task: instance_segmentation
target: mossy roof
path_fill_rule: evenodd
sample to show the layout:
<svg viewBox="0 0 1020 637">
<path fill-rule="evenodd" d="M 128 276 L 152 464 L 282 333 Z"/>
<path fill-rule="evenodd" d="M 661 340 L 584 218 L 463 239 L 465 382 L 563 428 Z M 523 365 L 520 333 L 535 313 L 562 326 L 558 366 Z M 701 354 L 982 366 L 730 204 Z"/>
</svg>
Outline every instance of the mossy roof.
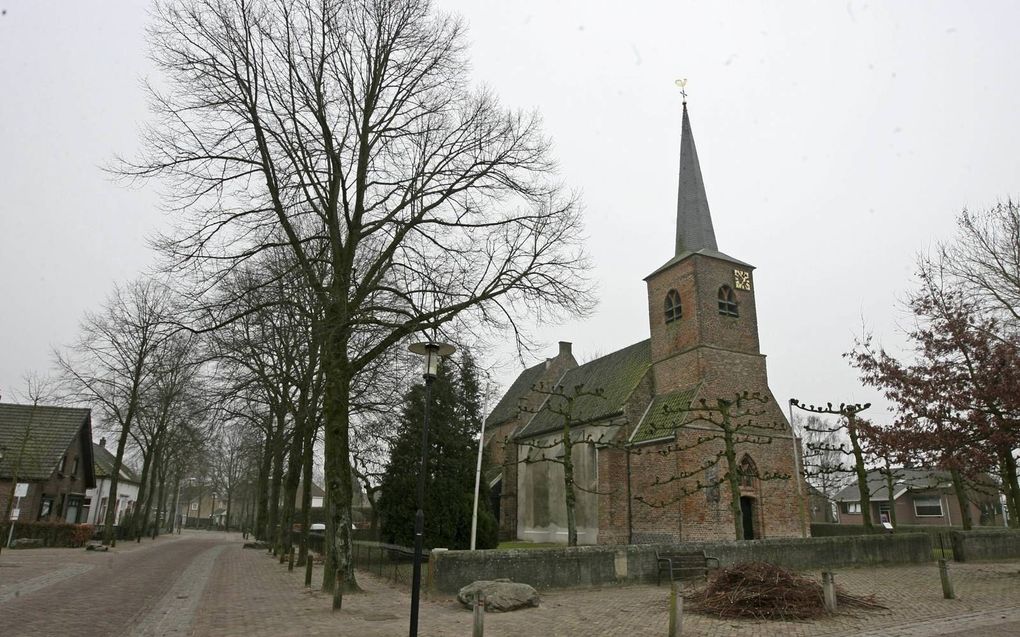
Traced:
<svg viewBox="0 0 1020 637">
<path fill-rule="evenodd" d="M 556 383 L 556 391 L 571 396 L 579 388 L 584 392 L 601 392 L 601 396 L 585 395 L 575 398 L 571 417 L 573 426 L 591 423 L 620 415 L 633 392 L 650 367 L 650 340 L 645 340 L 579 366 L 566 372 Z M 542 407 L 518 434 L 518 438 L 531 437 L 559 429 L 563 426 L 563 417 L 553 410 L 563 410 L 565 399 L 556 395 L 550 395 Z"/>
<path fill-rule="evenodd" d="M 630 442 L 636 444 L 672 437 L 676 429 L 681 426 L 687 421 L 689 413 L 682 411 L 687 409 L 698 393 L 698 385 L 688 388 L 661 395 L 655 397 L 642 419 L 632 434 Z"/>
<path fill-rule="evenodd" d="M 548 364 L 544 361 L 522 371 L 487 418 L 487 427 L 495 426 L 512 419 L 518 415 L 520 402 L 535 385 L 539 383 Z"/>
<path fill-rule="evenodd" d="M 0 445 L 3 449 L 3 458 L 0 462 L 0 477 L 11 477 L 17 467 L 18 480 L 46 480 L 56 471 L 58 463 L 85 426 L 89 429 L 85 433 L 87 441 L 91 436 L 90 409 L 8 404 L 0 404 Z M 85 460 L 91 463 L 91 445 L 86 442 L 83 452 L 89 456 Z"/>
<path fill-rule="evenodd" d="M 115 455 L 113 454 L 103 446 L 93 443 L 93 451 L 96 477 L 107 479 L 111 477 L 115 463 Z M 122 462 L 119 480 L 119 482 L 128 482 L 140 484 L 140 478 L 132 469 Z"/>
</svg>

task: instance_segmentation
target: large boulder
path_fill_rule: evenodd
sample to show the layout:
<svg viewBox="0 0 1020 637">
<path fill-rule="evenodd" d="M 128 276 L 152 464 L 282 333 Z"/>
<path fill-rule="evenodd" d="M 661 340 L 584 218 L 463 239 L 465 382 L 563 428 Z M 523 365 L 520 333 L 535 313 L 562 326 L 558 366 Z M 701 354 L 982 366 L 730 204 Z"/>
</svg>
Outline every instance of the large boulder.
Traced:
<svg viewBox="0 0 1020 637">
<path fill-rule="evenodd" d="M 484 595 L 486 611 L 503 612 L 515 610 L 526 607 L 539 607 L 540 598 L 536 590 L 531 586 L 526 584 L 513 582 L 508 579 L 499 579 L 490 581 L 476 581 L 460 589 L 458 593 L 458 600 L 468 608 L 472 608 L 479 594 Z"/>
</svg>

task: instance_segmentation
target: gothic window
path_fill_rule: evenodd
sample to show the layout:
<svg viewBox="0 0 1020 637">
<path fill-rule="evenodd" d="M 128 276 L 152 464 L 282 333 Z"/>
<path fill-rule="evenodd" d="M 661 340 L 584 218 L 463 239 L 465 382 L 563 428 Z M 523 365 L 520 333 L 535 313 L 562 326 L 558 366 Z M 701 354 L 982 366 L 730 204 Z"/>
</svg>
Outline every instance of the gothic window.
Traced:
<svg viewBox="0 0 1020 637">
<path fill-rule="evenodd" d="M 718 295 L 718 305 L 720 314 L 726 316 L 738 317 L 739 316 L 735 293 L 728 285 L 724 285 L 719 288 Z"/>
<path fill-rule="evenodd" d="M 680 319 L 682 315 L 682 309 L 680 295 L 675 289 L 670 289 L 666 297 L 664 305 L 665 311 L 665 322 L 670 323 Z"/>
<path fill-rule="evenodd" d="M 740 486 L 743 488 L 754 488 L 756 479 L 758 474 L 756 465 L 749 455 L 745 454 L 739 465 L 738 471 Z"/>
</svg>

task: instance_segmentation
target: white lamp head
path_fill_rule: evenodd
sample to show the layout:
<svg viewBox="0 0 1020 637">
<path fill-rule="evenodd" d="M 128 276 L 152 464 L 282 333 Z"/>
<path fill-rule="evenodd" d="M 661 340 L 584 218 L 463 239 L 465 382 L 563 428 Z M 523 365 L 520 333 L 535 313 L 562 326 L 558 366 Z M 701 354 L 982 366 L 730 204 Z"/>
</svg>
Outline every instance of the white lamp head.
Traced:
<svg viewBox="0 0 1020 637">
<path fill-rule="evenodd" d="M 451 355 L 456 351 L 454 346 L 446 343 L 429 341 L 416 343 L 409 346 L 409 351 L 424 357 L 425 369 L 424 374 L 426 378 L 435 378 L 438 370 L 438 365 L 441 358 Z"/>
</svg>

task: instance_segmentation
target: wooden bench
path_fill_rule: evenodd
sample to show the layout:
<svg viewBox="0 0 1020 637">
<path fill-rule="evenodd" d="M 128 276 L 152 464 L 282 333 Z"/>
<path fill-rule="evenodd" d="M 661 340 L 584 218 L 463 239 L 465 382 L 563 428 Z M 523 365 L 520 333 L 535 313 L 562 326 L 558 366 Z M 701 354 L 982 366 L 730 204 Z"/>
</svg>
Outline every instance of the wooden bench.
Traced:
<svg viewBox="0 0 1020 637">
<path fill-rule="evenodd" d="M 664 572 L 669 573 L 670 581 L 688 579 L 696 577 L 707 577 L 708 570 L 720 568 L 718 558 L 706 556 L 704 551 L 691 552 L 669 551 L 656 551 L 656 558 L 658 570 L 657 584 L 661 584 L 661 577 Z"/>
</svg>

